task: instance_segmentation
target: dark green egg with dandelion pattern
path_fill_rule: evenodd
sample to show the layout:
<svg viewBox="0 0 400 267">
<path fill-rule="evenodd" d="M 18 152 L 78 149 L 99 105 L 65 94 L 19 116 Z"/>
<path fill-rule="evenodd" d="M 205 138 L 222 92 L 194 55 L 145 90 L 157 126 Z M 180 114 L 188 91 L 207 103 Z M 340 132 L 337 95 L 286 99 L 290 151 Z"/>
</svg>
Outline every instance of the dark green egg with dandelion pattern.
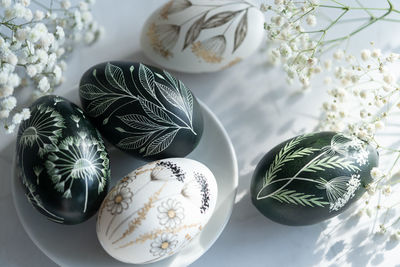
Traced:
<svg viewBox="0 0 400 267">
<path fill-rule="evenodd" d="M 31 112 L 31 117 L 21 123 L 18 132 L 16 147 L 15 173 L 24 188 L 27 199 L 36 209 L 50 220 L 61 224 L 76 224 L 86 220 L 96 213 L 107 193 L 110 177 L 109 158 L 102 139 L 99 133 L 85 116 L 80 108 L 62 97 L 54 96 L 43 96 L 33 103 L 30 108 Z"/>
<path fill-rule="evenodd" d="M 366 188 L 372 180 L 370 170 L 378 165 L 378 154 L 374 147 L 355 137 L 333 132 L 316 133 L 301 135 L 281 143 L 268 152 L 261 160 L 255 170 L 251 184 L 251 196 L 253 204 L 263 215 L 276 222 L 288 225 L 308 225 L 317 223 L 337 215 L 346 209 L 366 192 Z"/>
<path fill-rule="evenodd" d="M 80 96 L 83 107 L 93 123 L 107 140 L 120 149 L 134 156 L 147 159 L 158 159 L 172 157 L 183 157 L 190 153 L 199 143 L 203 130 L 203 119 L 200 106 L 193 94 L 182 82 L 166 71 L 140 63 L 128 62 L 107 62 L 91 67 L 82 77 L 80 83 Z"/>
</svg>

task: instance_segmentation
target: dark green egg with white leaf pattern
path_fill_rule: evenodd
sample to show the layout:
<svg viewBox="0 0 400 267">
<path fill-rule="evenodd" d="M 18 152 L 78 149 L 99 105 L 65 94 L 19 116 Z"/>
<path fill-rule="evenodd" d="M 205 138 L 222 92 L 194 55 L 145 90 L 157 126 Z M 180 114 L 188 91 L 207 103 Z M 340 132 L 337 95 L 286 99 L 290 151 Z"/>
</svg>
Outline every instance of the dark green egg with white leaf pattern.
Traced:
<svg viewBox="0 0 400 267">
<path fill-rule="evenodd" d="M 22 122 L 19 127 L 16 145 L 15 175 L 21 182 L 28 200 L 36 209 L 50 220 L 61 224 L 76 224 L 86 220 L 96 213 L 107 193 L 110 176 L 109 160 L 107 152 L 100 134 L 87 119 L 80 108 L 62 97 L 54 96 L 43 96 L 33 103 L 30 108 L 31 114 L 30 118 Z"/>
<path fill-rule="evenodd" d="M 252 179 L 251 188 L 252 202 L 261 213 L 270 219 L 279 223 L 289 225 L 307 225 L 317 223 L 337 215 L 346 209 L 366 192 L 366 188 L 372 180 L 370 170 L 378 165 L 378 154 L 374 147 L 357 138 L 334 132 L 321 132 L 301 135 L 286 141 L 276 146 L 263 157 L 257 166 Z"/>
<path fill-rule="evenodd" d="M 83 107 L 89 116 L 91 120 L 107 140 L 122 150 L 135 156 L 147 159 L 157 159 L 171 157 L 183 157 L 190 153 L 199 143 L 203 130 L 203 119 L 200 106 L 190 90 L 179 80 L 166 71 L 140 63 L 130 62 L 107 62 L 92 66 L 82 77 L 80 83 L 80 96 Z"/>
</svg>

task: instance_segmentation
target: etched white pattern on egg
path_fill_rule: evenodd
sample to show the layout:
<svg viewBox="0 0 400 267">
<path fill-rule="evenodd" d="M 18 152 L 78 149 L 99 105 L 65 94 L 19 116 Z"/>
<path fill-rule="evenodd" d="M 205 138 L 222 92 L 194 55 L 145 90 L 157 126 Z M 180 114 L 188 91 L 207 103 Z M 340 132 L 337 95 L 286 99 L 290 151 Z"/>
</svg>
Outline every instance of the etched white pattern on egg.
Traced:
<svg viewBox="0 0 400 267">
<path fill-rule="evenodd" d="M 201 231 L 208 221 L 215 207 L 217 196 L 217 187 L 215 179 L 211 171 L 205 166 L 197 161 L 179 158 L 174 158 L 157 161 L 147 164 L 137 169 L 119 181 L 110 192 L 103 203 L 98 215 L 97 234 L 100 242 L 105 250 L 113 257 L 121 261 L 131 263 L 148 263 L 160 260 L 174 254 L 184 247 Z"/>
</svg>

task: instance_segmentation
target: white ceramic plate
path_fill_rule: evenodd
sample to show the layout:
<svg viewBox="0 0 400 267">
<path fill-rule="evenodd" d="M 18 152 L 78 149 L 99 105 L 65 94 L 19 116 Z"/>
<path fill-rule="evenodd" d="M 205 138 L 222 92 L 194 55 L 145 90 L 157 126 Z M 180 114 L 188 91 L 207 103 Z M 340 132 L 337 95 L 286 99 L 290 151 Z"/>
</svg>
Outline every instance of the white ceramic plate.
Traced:
<svg viewBox="0 0 400 267">
<path fill-rule="evenodd" d="M 198 147 L 187 157 L 201 162 L 210 168 L 216 178 L 218 186 L 218 199 L 214 213 L 203 231 L 184 249 L 178 253 L 166 259 L 146 266 L 187 266 L 196 260 L 210 248 L 220 235 L 227 223 L 232 211 L 238 183 L 238 170 L 236 156 L 230 140 L 225 130 L 217 118 L 204 103 L 200 103 L 203 111 L 204 121 L 204 132 Z M 96 216 L 81 224 L 70 226 L 57 224 L 49 221 L 32 207 L 28 202 L 24 194 L 20 181 L 13 176 L 12 191 L 15 206 L 20 220 L 25 230 L 36 245 L 51 259 L 60 266 L 105 266 L 109 267 L 130 265 L 118 261 L 109 256 L 102 248 L 96 237 Z M 111 187 L 121 178 L 131 171 L 146 163 L 137 160 L 111 146 L 107 146 L 110 156 L 112 178 Z"/>
</svg>

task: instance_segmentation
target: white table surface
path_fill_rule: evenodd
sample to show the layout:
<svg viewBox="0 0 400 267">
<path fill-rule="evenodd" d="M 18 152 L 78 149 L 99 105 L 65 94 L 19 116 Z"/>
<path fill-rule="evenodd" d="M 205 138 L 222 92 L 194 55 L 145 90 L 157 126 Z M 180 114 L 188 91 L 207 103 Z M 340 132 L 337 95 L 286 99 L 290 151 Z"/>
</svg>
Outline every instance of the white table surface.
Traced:
<svg viewBox="0 0 400 267">
<path fill-rule="evenodd" d="M 277 224 L 262 216 L 251 204 L 249 189 L 252 173 L 261 156 L 278 143 L 303 131 L 311 131 L 315 125 L 321 102 L 324 98 L 324 88 L 320 86 L 305 94 L 299 94 L 292 88 L 286 84 L 284 74 L 277 68 L 266 67 L 264 63 L 264 54 L 256 54 L 248 60 L 227 70 L 209 74 L 186 74 L 172 72 L 194 92 L 196 96 L 207 104 L 221 120 L 232 140 L 238 157 L 240 173 L 238 193 L 233 213 L 229 223 L 220 237 L 210 250 L 191 266 L 195 267 L 208 266 L 349 266 L 400 266 L 398 258 L 400 246 L 378 237 L 373 238 L 369 235 L 367 224 L 357 218 L 348 219 L 351 213 L 347 212 L 330 221 L 307 227 L 290 227 Z M 117 1 L 98 0 L 93 11 L 95 17 L 106 29 L 106 35 L 95 46 L 76 50 L 68 65 L 67 80 L 57 91 L 64 93 L 78 84 L 81 74 L 94 64 L 108 60 L 130 60 L 151 63 L 141 52 L 139 41 L 140 32 L 143 24 L 148 15 L 165 1 L 148 0 L 144 1 L 121 0 Z M 11 163 L 14 150 L 14 136 L 0 133 L 0 169 L 2 173 L 0 181 L 0 266 L 14 266 L 47 267 L 56 265 L 41 252 L 28 237 L 19 221 L 12 201 L 11 190 Z M 383 49 L 390 49 L 399 52 L 400 34 L 396 33 L 399 25 L 386 23 L 371 27 L 370 31 L 357 35 L 357 40 L 352 42 L 354 52 L 368 46 L 368 41 L 373 41 Z M 78 92 L 71 93 L 77 99 Z"/>
</svg>

